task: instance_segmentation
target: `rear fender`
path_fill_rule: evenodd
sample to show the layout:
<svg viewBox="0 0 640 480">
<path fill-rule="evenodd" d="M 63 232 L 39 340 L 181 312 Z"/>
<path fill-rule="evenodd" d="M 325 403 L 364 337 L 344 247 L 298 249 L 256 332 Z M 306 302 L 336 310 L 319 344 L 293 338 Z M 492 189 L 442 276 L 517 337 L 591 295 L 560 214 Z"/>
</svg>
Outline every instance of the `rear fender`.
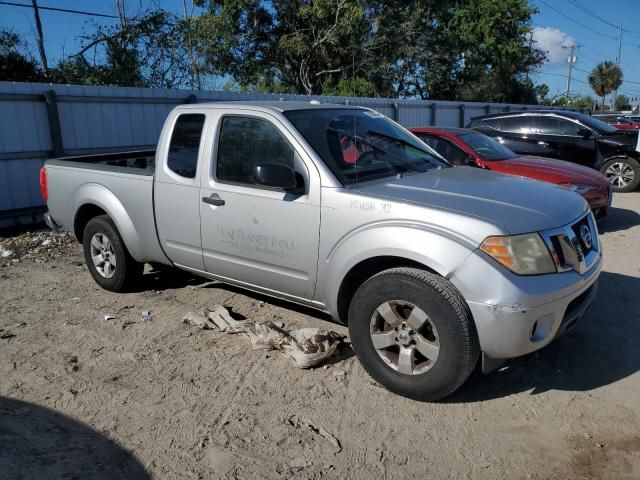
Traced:
<svg viewBox="0 0 640 480">
<path fill-rule="evenodd" d="M 96 183 L 89 183 L 81 186 L 74 194 L 72 200 L 74 215 L 74 222 L 81 207 L 88 204 L 92 204 L 104 210 L 116 226 L 129 252 L 133 258 L 139 261 L 144 258 L 144 249 L 141 237 L 125 208 L 115 194 L 104 186 Z"/>
</svg>

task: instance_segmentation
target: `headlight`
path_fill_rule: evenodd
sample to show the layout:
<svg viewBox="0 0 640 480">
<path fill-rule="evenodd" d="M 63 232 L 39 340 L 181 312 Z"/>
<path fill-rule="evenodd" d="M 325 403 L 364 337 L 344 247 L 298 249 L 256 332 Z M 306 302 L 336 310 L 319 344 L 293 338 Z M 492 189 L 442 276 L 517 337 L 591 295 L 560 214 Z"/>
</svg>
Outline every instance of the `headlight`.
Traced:
<svg viewBox="0 0 640 480">
<path fill-rule="evenodd" d="M 550 253 L 541 237 L 536 233 L 511 236 L 499 236 L 489 237 L 481 244 L 480 249 L 491 256 L 500 263 L 515 273 L 521 275 L 531 275 L 553 273 L 557 271 Z"/>
<path fill-rule="evenodd" d="M 581 195 L 597 188 L 597 186 L 584 184 L 568 183 L 561 183 L 557 185 L 561 188 L 568 190 L 573 191 Z"/>
</svg>

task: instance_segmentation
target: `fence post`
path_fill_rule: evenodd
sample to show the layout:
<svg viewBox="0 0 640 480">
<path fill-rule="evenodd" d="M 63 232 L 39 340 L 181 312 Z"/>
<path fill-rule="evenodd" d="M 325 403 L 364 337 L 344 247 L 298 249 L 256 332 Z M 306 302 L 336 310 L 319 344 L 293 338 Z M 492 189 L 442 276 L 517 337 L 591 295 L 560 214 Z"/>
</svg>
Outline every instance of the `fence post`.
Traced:
<svg viewBox="0 0 640 480">
<path fill-rule="evenodd" d="M 435 102 L 430 105 L 431 113 L 430 124 L 431 126 L 435 126 L 436 124 L 436 119 L 437 105 Z"/>
<path fill-rule="evenodd" d="M 59 157 L 64 155 L 64 149 L 62 137 L 60 121 L 56 94 L 54 90 L 49 90 L 44 92 L 44 96 L 46 105 L 49 128 L 52 145 L 53 155 L 55 157 Z"/>
<path fill-rule="evenodd" d="M 393 120 L 397 122 L 399 121 L 399 105 L 397 102 L 392 104 L 393 110 Z"/>
<path fill-rule="evenodd" d="M 492 105 L 489 104 L 485 105 L 485 114 L 487 114 L 487 115 L 491 113 L 491 106 Z"/>
<path fill-rule="evenodd" d="M 465 104 L 460 104 L 459 107 L 459 115 L 460 113 L 459 122 L 459 127 L 463 128 L 465 125 Z"/>
<path fill-rule="evenodd" d="M 511 108 L 511 106 L 510 105 L 506 105 L 505 108 L 504 112 L 505 111 L 506 112 L 510 112 Z"/>
</svg>

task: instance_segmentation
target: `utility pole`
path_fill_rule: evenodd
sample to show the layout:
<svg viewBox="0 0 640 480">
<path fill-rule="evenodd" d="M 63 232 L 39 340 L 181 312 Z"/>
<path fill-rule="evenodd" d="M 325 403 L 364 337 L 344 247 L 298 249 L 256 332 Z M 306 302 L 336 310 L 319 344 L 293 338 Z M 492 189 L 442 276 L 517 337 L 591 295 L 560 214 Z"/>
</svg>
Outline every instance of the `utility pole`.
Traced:
<svg viewBox="0 0 640 480">
<path fill-rule="evenodd" d="M 533 31 L 532 28 L 529 32 L 528 45 L 529 49 L 531 49 L 533 42 Z M 528 68 L 525 75 L 525 79 L 528 80 L 529 80 L 529 72 Z"/>
<path fill-rule="evenodd" d="M 35 21 L 38 39 L 38 46 L 42 65 L 46 74 L 48 75 L 48 64 L 44 44 L 43 31 L 38 8 L 37 0 L 32 0 L 33 7 L 34 11 Z"/>
<path fill-rule="evenodd" d="M 573 45 L 567 46 L 562 46 L 562 48 L 571 50 L 568 57 L 568 78 L 567 83 L 566 98 L 569 99 L 572 74 L 573 67 L 577 60 L 576 56 L 574 54 L 577 45 Z"/>
<path fill-rule="evenodd" d="M 616 62 L 619 68 L 620 67 L 621 59 L 622 37 L 622 23 L 620 23 L 619 28 L 619 39 L 618 52 Z M 617 98 L 618 91 L 616 89 L 613 96 L 612 103 L 612 109 L 614 108 L 615 102 Z"/>
</svg>

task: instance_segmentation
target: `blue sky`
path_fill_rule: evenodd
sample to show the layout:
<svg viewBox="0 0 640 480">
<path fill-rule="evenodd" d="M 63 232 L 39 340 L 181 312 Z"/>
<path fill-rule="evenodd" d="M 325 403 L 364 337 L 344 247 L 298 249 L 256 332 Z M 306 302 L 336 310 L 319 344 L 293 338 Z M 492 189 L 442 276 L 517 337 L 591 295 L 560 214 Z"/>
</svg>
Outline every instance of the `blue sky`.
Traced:
<svg viewBox="0 0 640 480">
<path fill-rule="evenodd" d="M 571 92 L 577 94 L 593 94 L 586 82 L 589 71 L 598 63 L 603 60 L 615 61 L 618 49 L 619 28 L 615 27 L 622 23 L 623 32 L 622 37 L 621 64 L 626 82 L 618 91 L 631 97 L 640 97 L 640 0 L 614 0 L 607 2 L 600 0 L 531 0 L 540 12 L 532 19 L 536 28 L 534 38 L 538 47 L 549 52 L 550 61 L 534 77 L 536 81 L 546 83 L 550 88 L 550 96 L 566 91 L 568 67 L 567 60 L 569 51 L 561 46 L 577 45 L 577 61 L 574 71 Z"/>
<path fill-rule="evenodd" d="M 577 45 L 577 62 L 574 71 L 571 92 L 575 94 L 592 94 L 586 82 L 588 72 L 601 60 L 616 60 L 619 30 L 616 26 L 622 22 L 622 67 L 627 81 L 619 91 L 633 97 L 640 97 L 640 0 L 615 0 L 607 2 L 600 0 L 531 0 L 532 4 L 540 10 L 533 20 L 535 31 L 534 40 L 538 47 L 548 52 L 549 60 L 533 78 L 538 82 L 543 82 L 550 86 L 550 96 L 566 92 L 568 50 L 561 47 Z M 78 50 L 79 43 L 77 39 L 87 27 L 87 22 L 93 21 L 104 24 L 114 24 L 115 20 L 56 12 L 41 11 L 47 53 L 52 64 L 63 57 Z M 23 34 L 30 40 L 32 53 L 36 55 L 34 22 L 31 9 L 0 5 L 0 26 L 10 27 Z M 96 0 L 90 1 L 68 0 L 39 0 L 41 6 L 68 8 L 115 15 L 115 0 Z M 127 8 L 131 15 L 149 8 L 160 7 L 178 13 L 182 11 L 182 0 L 126 0 Z M 30 3 L 29 0 L 10 0 L 17 3 Z"/>
</svg>

